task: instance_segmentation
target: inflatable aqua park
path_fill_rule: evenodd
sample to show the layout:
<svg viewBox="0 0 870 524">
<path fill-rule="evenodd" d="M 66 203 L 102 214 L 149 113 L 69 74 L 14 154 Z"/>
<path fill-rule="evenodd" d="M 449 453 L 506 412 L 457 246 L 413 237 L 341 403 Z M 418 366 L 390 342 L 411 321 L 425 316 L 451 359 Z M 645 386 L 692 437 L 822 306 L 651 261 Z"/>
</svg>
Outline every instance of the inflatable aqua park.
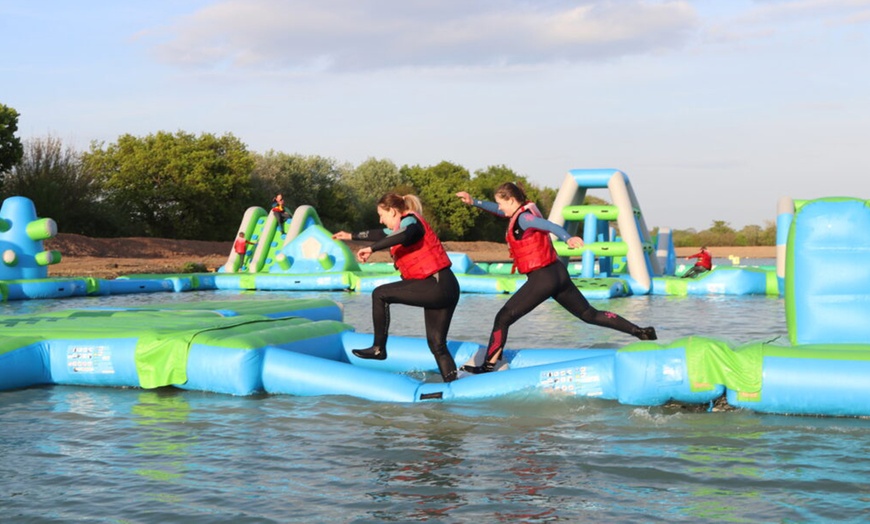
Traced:
<svg viewBox="0 0 870 524">
<path fill-rule="evenodd" d="M 549 219 L 584 239 L 584 248 L 573 249 L 562 242 L 556 242 L 555 247 L 567 265 L 576 285 L 589 299 L 602 299 L 636 295 L 720 295 L 780 294 L 773 268 L 719 267 L 695 279 L 676 278 L 675 252 L 669 229 L 662 229 L 654 240 L 651 236 L 637 197 L 626 174 L 615 169 L 576 169 L 568 172 L 554 202 Z M 398 272 L 389 264 L 358 264 L 345 243 L 331 239 L 332 233 L 323 228 L 315 210 L 309 206 L 300 206 L 280 230 L 275 216 L 258 207 L 248 208 L 238 230 L 254 243 L 242 258 L 232 251 L 213 284 L 220 289 L 295 290 L 346 290 L 368 292 L 382 284 L 400 279 Z M 464 253 L 449 253 L 462 292 L 470 293 L 512 293 L 525 282 L 525 276 L 514 273 L 511 263 L 475 263 Z M 582 205 L 590 189 L 607 189 L 613 205 Z M 570 262 L 571 257 L 582 261 Z"/>
<path fill-rule="evenodd" d="M 0 391 L 50 384 L 149 388 L 168 387 L 231 394 L 345 395 L 385 402 L 436 402 L 483 399 L 519 393 L 587 397 L 617 401 L 623 404 L 653 406 L 673 402 L 704 405 L 725 397 L 730 406 L 762 412 L 811 415 L 870 416 L 870 286 L 868 255 L 870 248 L 870 202 L 851 198 L 829 198 L 809 201 L 793 201 L 786 242 L 785 301 L 790 346 L 761 342 L 732 347 L 721 341 L 697 335 L 666 343 L 639 342 L 619 348 L 544 348 L 508 349 L 497 372 L 478 375 L 460 374 L 460 379 L 446 384 L 435 378 L 437 369 L 423 338 L 390 337 L 390 357 L 383 361 L 359 360 L 349 350 L 371 345 L 372 335 L 356 333 L 343 319 L 342 309 L 332 301 L 321 299 L 281 300 L 240 300 L 143 308 L 79 309 L 52 313 L 0 317 Z M 473 342 L 451 341 L 448 347 L 457 364 L 480 364 L 485 348 Z"/>
<path fill-rule="evenodd" d="M 567 174 L 548 218 L 584 238 L 585 246 L 575 250 L 560 242 L 555 244 L 578 288 L 590 299 L 604 299 L 638 295 L 724 295 L 781 294 L 773 267 L 718 267 L 694 280 L 676 277 L 675 252 L 669 229 L 662 229 L 655 239 L 651 237 L 638 201 L 627 175 L 614 169 L 574 169 Z M 300 206 L 280 228 L 276 217 L 261 207 L 251 207 L 245 213 L 237 231 L 253 242 L 242 257 L 233 250 L 215 275 L 136 275 L 137 280 L 171 278 L 171 289 L 221 289 L 275 291 L 345 291 L 370 292 L 379 285 L 401 278 L 392 264 L 380 263 L 359 264 L 344 242 L 333 240 L 332 233 L 324 228 L 315 210 L 310 206 Z M 525 283 L 525 276 L 514 272 L 512 263 L 476 263 L 465 253 L 449 253 L 462 293 L 511 294 Z M 587 190 L 607 189 L 613 205 L 583 205 Z M 578 232 L 581 223 L 584 231 Z"/>
<path fill-rule="evenodd" d="M 24 197 L 7 198 L 0 212 L 0 237 L 4 264 L 0 268 L 0 299 L 13 300 L 200 290 L 323 291 L 369 292 L 383 283 L 396 281 L 401 277 L 390 263 L 359 264 L 344 242 L 332 240 L 332 233 L 324 228 L 314 207 L 301 205 L 280 228 L 276 217 L 261 207 L 250 207 L 245 213 L 238 229 L 253 243 L 242 257 L 231 250 L 226 262 L 216 272 L 166 275 L 131 275 L 116 279 L 80 278 L 48 278 L 49 265 L 61 263 L 61 253 L 43 249 L 42 241 L 55 236 L 58 227 L 51 218 L 38 218 L 32 202 Z M 583 237 L 586 246 L 575 250 L 558 241 L 556 247 L 577 286 L 591 300 L 640 295 L 781 295 L 785 275 L 778 268 L 718 266 L 694 279 L 677 278 L 674 248 L 669 229 L 661 229 L 656 238 L 652 238 L 628 176 L 617 169 L 577 169 L 567 172 L 548 219 Z M 526 277 L 513 271 L 512 263 L 476 263 L 465 253 L 448 253 L 463 293 L 511 294 L 525 283 Z M 587 190 L 607 189 L 613 205 L 583 205 Z M 777 224 L 789 223 L 781 212 Z"/>
</svg>

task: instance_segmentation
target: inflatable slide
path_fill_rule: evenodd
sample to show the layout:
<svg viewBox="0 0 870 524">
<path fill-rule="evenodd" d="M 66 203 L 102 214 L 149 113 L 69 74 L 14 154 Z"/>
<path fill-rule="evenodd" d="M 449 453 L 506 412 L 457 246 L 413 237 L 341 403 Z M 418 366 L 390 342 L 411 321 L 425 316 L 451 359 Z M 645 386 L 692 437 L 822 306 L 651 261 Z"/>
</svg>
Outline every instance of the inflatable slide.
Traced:
<svg viewBox="0 0 870 524">
<path fill-rule="evenodd" d="M 320 219 L 315 210 L 312 206 L 304 205 L 297 208 L 290 219 L 286 220 L 281 229 L 279 225 L 279 220 L 275 215 L 260 207 L 250 207 L 245 213 L 238 229 L 238 233 L 244 233 L 246 239 L 254 243 L 242 257 L 232 249 L 226 262 L 220 270 L 228 272 L 245 272 L 249 273 L 268 272 L 277 261 L 283 249 L 301 234 L 306 229 L 313 226 L 322 226 Z"/>
</svg>

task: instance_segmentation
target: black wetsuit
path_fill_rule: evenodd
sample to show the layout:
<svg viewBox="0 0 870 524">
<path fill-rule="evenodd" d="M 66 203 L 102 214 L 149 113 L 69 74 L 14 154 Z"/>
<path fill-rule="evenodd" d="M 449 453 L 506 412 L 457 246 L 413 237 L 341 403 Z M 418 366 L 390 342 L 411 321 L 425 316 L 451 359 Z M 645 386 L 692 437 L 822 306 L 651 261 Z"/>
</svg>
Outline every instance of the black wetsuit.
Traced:
<svg viewBox="0 0 870 524">
<path fill-rule="evenodd" d="M 496 355 L 500 355 L 506 343 L 509 327 L 546 300 L 551 297 L 574 316 L 587 323 L 606 327 L 629 334 L 640 337 L 642 329 L 615 313 L 594 309 L 572 281 L 564 264 L 558 260 L 546 266 L 528 273 L 527 280 L 509 299 L 496 315 L 486 355 L 486 361 L 490 361 Z M 521 225 L 524 220 L 516 220 L 514 230 L 510 232 L 516 238 L 521 237 L 524 231 Z"/>
<path fill-rule="evenodd" d="M 372 293 L 372 315 L 374 335 L 373 347 L 386 349 L 390 319 L 390 304 L 402 304 L 424 308 L 424 317 L 426 337 L 429 348 L 436 360 L 443 379 L 447 382 L 456 379 L 456 364 L 447 347 L 447 337 L 450 324 L 460 296 L 459 283 L 449 267 L 429 277 L 422 279 L 407 279 L 378 286 Z M 425 232 L 422 226 L 416 219 L 403 221 L 403 228 L 396 232 L 388 235 L 384 230 L 378 229 L 352 234 L 353 240 L 375 240 L 371 247 L 373 251 L 387 249 L 396 245 L 410 246 L 422 240 Z"/>
</svg>

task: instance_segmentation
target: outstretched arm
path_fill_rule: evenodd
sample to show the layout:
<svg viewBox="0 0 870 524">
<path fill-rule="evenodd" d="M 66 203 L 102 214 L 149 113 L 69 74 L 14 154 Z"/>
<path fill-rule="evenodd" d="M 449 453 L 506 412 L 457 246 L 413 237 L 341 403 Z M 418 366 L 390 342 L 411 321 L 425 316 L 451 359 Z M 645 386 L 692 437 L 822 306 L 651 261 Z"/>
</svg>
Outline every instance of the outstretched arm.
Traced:
<svg viewBox="0 0 870 524">
<path fill-rule="evenodd" d="M 402 219 L 401 228 L 389 234 L 375 242 L 371 247 L 372 251 L 377 251 L 389 248 L 396 245 L 411 246 L 423 238 L 425 232 L 421 224 L 414 217 L 407 217 Z"/>
<path fill-rule="evenodd" d="M 469 193 L 463 191 L 455 194 L 459 197 L 462 202 L 468 205 L 472 205 L 499 217 L 503 218 L 507 217 L 500 211 L 496 203 L 472 198 Z"/>
<path fill-rule="evenodd" d="M 340 231 L 333 234 L 331 238 L 339 240 L 352 240 L 373 241 L 377 241 L 386 237 L 387 233 L 382 229 L 373 229 L 364 231 L 352 233 L 345 231 Z"/>
</svg>

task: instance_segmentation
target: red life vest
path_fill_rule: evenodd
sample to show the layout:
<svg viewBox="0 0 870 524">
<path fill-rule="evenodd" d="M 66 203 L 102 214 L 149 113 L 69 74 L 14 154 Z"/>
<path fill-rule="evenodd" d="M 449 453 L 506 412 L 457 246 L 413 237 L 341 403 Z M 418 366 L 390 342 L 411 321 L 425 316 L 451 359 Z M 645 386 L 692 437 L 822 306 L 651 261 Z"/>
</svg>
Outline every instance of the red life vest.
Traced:
<svg viewBox="0 0 870 524">
<path fill-rule="evenodd" d="M 247 241 L 243 238 L 237 238 L 234 244 L 234 250 L 237 254 L 242 255 L 246 254 L 247 246 Z"/>
<path fill-rule="evenodd" d="M 441 242 L 426 222 L 414 212 L 408 214 L 414 216 L 424 228 L 424 235 L 421 240 L 410 246 L 395 245 L 389 248 L 397 268 L 400 272 L 403 279 L 425 279 L 441 270 L 451 266 L 451 262 Z"/>
<path fill-rule="evenodd" d="M 548 232 L 535 229 L 529 229 L 525 230 L 521 239 L 514 239 L 513 231 L 518 217 L 525 211 L 531 212 L 535 217 L 544 218 L 534 203 L 528 201 L 514 213 L 510 220 L 506 234 L 506 238 L 511 256 L 514 261 L 514 265 L 520 273 L 525 274 L 549 265 L 558 259 Z"/>
<path fill-rule="evenodd" d="M 699 260 L 694 265 L 702 267 L 708 271 L 712 269 L 712 257 L 708 251 L 702 251 L 694 255 L 692 255 L 688 258 L 698 258 Z"/>
</svg>

